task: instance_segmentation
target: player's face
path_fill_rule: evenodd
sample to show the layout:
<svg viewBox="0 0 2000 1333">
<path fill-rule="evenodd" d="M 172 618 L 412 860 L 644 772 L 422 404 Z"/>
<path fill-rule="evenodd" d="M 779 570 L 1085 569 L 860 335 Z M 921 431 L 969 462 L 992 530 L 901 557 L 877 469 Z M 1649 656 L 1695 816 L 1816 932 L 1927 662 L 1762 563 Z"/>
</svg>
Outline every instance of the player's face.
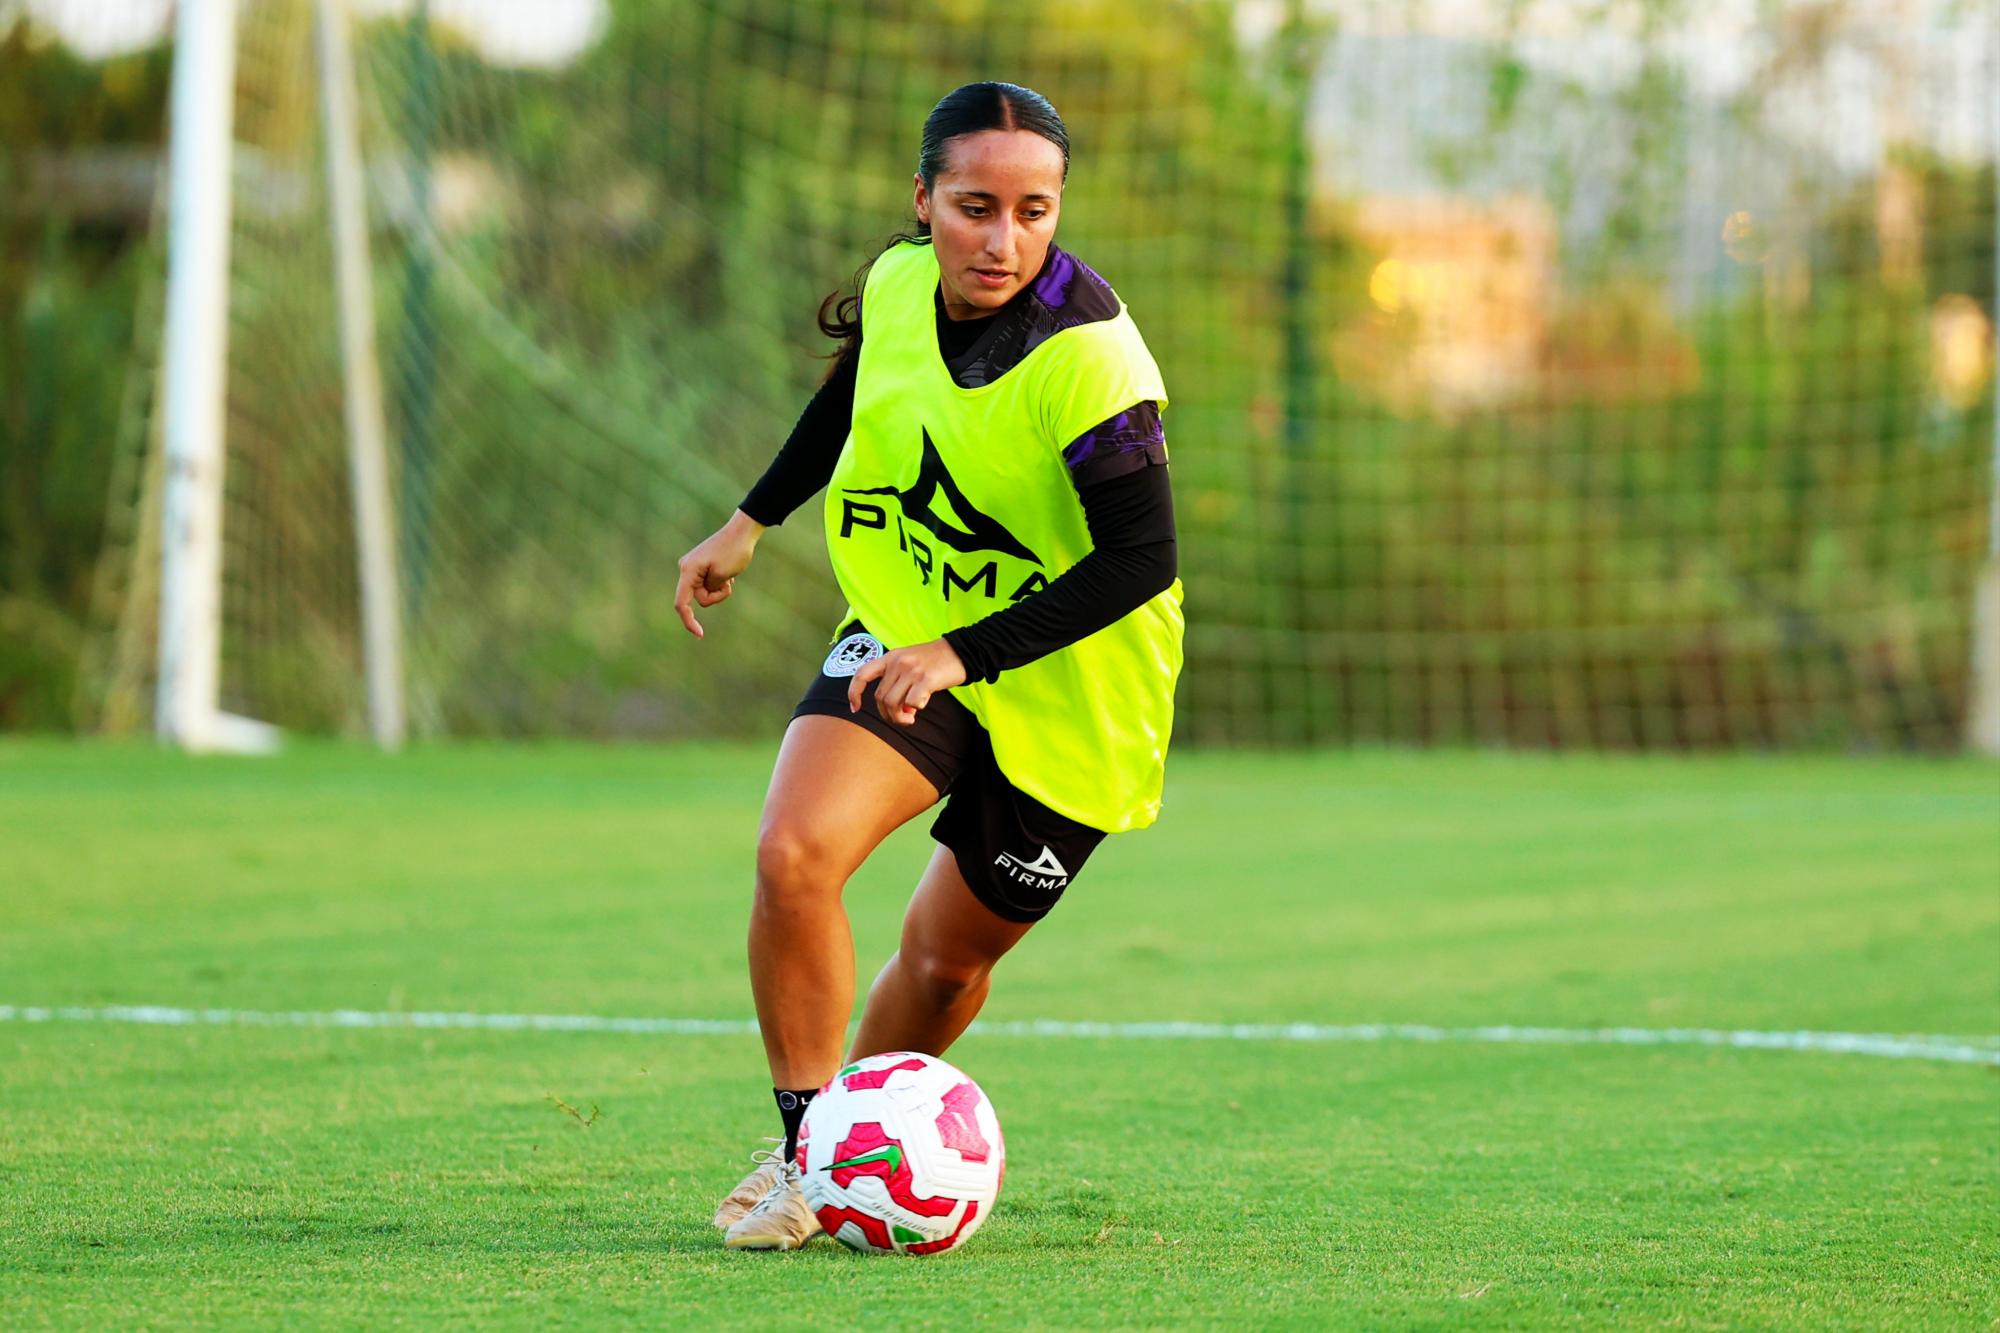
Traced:
<svg viewBox="0 0 2000 1333">
<path fill-rule="evenodd" d="M 1053 142 L 1029 130 L 988 130 L 955 138 L 947 144 L 948 163 L 927 191 L 919 175 L 915 184 L 916 216 L 930 224 L 947 314 L 954 319 L 978 318 L 996 311 L 1039 273 L 1056 227 L 1063 176 L 1062 152 Z"/>
</svg>

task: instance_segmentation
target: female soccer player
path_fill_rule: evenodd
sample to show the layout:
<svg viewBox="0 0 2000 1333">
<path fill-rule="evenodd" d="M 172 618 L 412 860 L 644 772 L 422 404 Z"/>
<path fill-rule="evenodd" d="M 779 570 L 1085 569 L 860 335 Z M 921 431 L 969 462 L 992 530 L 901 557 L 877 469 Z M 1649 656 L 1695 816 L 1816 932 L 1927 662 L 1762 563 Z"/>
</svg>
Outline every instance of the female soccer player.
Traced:
<svg viewBox="0 0 2000 1333">
<path fill-rule="evenodd" d="M 787 727 L 763 810 L 749 932 L 750 976 L 785 1135 L 716 1212 L 730 1248 L 792 1249 L 819 1233 L 793 1161 L 799 1124 L 813 1093 L 837 1072 L 854 990 L 853 942 L 841 899 L 844 883 L 888 833 L 948 797 L 931 828 L 937 847 L 907 909 L 898 949 L 873 983 L 849 1059 L 895 1049 L 943 1054 L 981 1008 L 994 964 L 1047 913 L 1106 834 L 1145 827 L 1157 817 L 1183 629 L 1159 371 L 1119 297 L 1094 271 L 1053 244 L 1068 165 L 1067 131 L 1046 99 L 1015 84 L 984 82 L 956 88 L 926 118 L 914 188 L 916 233 L 897 237 L 857 275 L 854 292 L 821 303 L 820 327 L 841 342 L 830 371 L 773 463 L 725 525 L 682 558 L 675 605 L 690 634 L 704 634 L 692 610 L 727 600 L 762 534 L 826 485 L 825 526 L 833 569 L 848 605 L 824 662 Z"/>
</svg>

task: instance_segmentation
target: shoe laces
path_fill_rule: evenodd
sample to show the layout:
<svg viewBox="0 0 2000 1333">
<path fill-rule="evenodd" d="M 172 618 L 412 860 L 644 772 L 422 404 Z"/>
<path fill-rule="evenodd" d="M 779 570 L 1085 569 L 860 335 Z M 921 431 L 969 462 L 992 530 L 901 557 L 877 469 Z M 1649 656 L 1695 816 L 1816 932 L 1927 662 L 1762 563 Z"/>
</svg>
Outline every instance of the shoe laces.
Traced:
<svg viewBox="0 0 2000 1333">
<path fill-rule="evenodd" d="M 786 1159 L 782 1150 L 784 1141 L 782 1137 L 766 1137 L 765 1142 L 779 1145 L 778 1149 L 756 1149 L 750 1155 L 750 1160 L 759 1166 L 782 1164 Z"/>
<path fill-rule="evenodd" d="M 796 1165 L 788 1161 L 777 1160 L 778 1169 L 773 1182 L 762 1197 L 749 1211 L 746 1217 L 773 1212 L 782 1206 L 789 1191 L 798 1185 L 802 1175 Z"/>
</svg>

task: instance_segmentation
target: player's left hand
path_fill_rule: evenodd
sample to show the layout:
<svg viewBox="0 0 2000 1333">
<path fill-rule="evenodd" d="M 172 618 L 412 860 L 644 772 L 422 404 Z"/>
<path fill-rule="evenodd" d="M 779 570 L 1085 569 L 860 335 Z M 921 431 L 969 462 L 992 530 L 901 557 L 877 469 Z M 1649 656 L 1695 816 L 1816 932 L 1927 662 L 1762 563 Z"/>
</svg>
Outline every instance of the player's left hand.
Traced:
<svg viewBox="0 0 2000 1333">
<path fill-rule="evenodd" d="M 965 667 L 953 648 L 943 638 L 933 641 L 892 650 L 862 666 L 851 679 L 848 695 L 851 713 L 859 711 L 867 684 L 879 678 L 875 701 L 878 713 L 886 720 L 905 727 L 914 724 L 918 711 L 929 703 L 935 692 L 966 683 Z"/>
</svg>

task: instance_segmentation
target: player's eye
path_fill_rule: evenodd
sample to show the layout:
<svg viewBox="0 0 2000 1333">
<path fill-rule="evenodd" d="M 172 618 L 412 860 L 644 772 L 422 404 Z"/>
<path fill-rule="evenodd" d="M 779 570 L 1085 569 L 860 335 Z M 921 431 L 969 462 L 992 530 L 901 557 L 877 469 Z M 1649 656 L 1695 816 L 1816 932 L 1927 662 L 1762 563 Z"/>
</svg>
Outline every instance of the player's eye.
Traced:
<svg viewBox="0 0 2000 1333">
<path fill-rule="evenodd" d="M 964 210 L 968 216 L 976 217 L 984 216 L 985 212 L 985 208 L 975 205 L 964 206 Z"/>
</svg>

